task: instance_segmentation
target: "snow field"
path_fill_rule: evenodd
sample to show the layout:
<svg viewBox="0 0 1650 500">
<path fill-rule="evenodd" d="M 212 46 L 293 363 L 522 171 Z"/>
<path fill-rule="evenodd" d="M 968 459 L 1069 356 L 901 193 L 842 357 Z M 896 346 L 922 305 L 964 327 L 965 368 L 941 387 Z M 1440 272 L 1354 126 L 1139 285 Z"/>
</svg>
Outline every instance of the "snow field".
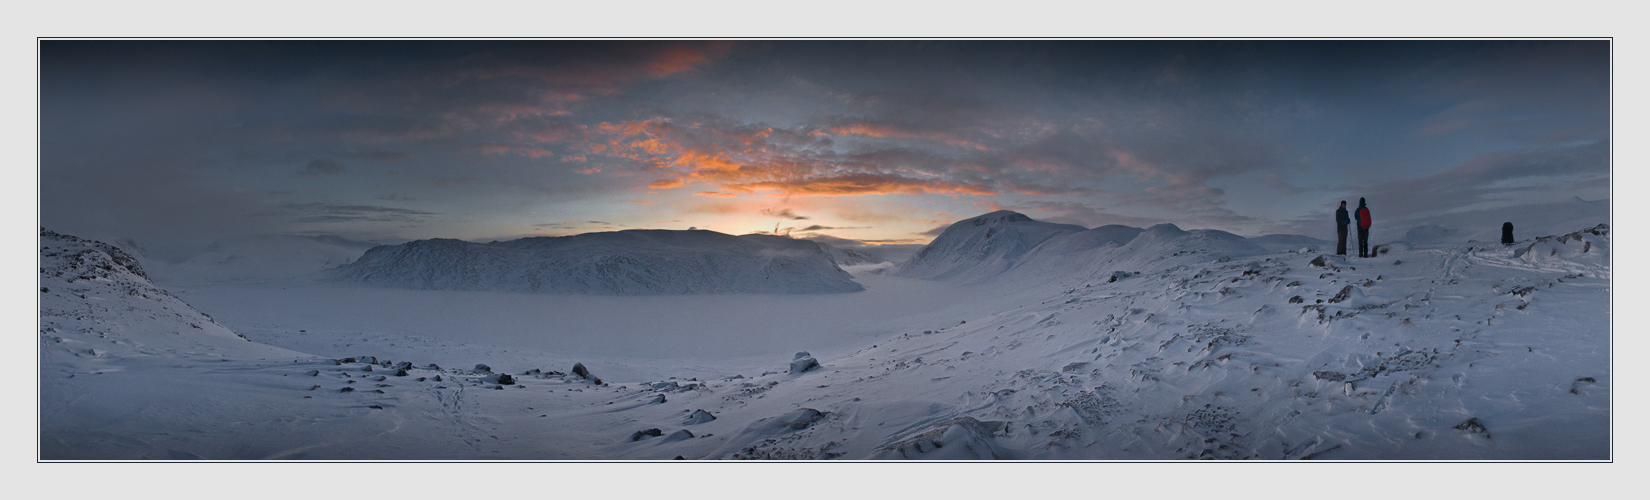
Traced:
<svg viewBox="0 0 1650 500">
<path fill-rule="evenodd" d="M 354 288 L 317 285 L 201 285 L 177 293 L 254 340 L 321 356 L 309 356 L 240 340 L 231 334 L 180 336 L 180 345 L 142 351 L 173 332 L 137 332 L 128 325 L 155 308 L 110 309 L 63 340 L 91 344 L 101 336 L 129 336 L 98 356 L 50 341 L 50 334 L 71 330 L 67 312 L 92 301 L 48 294 L 42 312 L 42 405 L 43 458 L 658 460 L 683 459 L 928 459 L 1601 460 L 1610 458 L 1609 258 L 1608 230 L 1527 241 L 1518 245 L 1391 245 L 1375 259 L 1348 259 L 1314 252 L 1274 251 L 1220 233 L 1159 226 L 1126 241 L 1031 250 L 963 283 L 861 275 L 866 292 L 815 296 L 580 297 Z M 822 365 L 797 374 L 788 370 L 797 351 L 806 351 Z M 568 375 L 580 362 L 606 385 Z M 385 365 L 391 359 L 411 362 L 405 377 Z M 376 355 L 376 365 L 341 360 Z"/>
</svg>

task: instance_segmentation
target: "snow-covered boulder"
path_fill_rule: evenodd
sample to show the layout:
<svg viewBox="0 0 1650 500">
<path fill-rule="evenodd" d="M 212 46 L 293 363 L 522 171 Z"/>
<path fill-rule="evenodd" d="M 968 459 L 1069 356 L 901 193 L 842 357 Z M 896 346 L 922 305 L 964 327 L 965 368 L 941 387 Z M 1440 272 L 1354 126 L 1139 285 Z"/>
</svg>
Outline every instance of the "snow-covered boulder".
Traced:
<svg viewBox="0 0 1650 500">
<path fill-rule="evenodd" d="M 798 374 L 821 367 L 818 361 L 807 352 L 798 352 L 793 359 L 790 365 L 789 373 L 794 374 Z"/>
</svg>

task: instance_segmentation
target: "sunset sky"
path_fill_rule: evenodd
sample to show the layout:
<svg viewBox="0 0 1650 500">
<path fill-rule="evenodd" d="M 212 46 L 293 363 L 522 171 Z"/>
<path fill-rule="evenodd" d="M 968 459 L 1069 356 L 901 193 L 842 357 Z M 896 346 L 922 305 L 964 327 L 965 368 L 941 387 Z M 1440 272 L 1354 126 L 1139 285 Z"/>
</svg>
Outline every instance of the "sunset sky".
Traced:
<svg viewBox="0 0 1650 500">
<path fill-rule="evenodd" d="M 627 229 L 708 229 L 734 234 L 768 231 L 877 244 L 923 244 L 950 222 L 998 209 L 1015 210 L 1041 220 L 1084 225 L 1170 223 L 1246 234 L 1288 233 L 1333 238 L 1328 221 L 1337 201 L 1366 197 L 1382 222 L 1428 221 L 1443 215 L 1573 199 L 1599 200 L 1610 196 L 1610 46 L 1608 41 L 1072 40 L 1046 41 L 191 41 L 47 40 L 40 43 L 40 205 L 42 226 L 63 233 L 136 239 L 161 259 L 182 259 L 216 239 L 255 234 L 333 235 L 380 242 L 441 237 L 480 241 Z"/>
</svg>

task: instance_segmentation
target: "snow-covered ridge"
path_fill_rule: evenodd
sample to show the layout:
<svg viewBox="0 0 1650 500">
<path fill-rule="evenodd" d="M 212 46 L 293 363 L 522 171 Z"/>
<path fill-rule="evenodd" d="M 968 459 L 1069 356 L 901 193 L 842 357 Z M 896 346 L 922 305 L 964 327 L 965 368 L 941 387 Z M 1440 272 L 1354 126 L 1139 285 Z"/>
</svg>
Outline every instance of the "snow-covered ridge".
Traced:
<svg viewBox="0 0 1650 500">
<path fill-rule="evenodd" d="M 982 278 L 1002 272 L 1013 266 L 1021 256 L 1046 241 L 1057 236 L 1087 231 L 1081 226 L 1037 221 L 1016 212 L 1001 210 L 954 223 L 931 242 L 897 268 L 895 274 L 899 276 L 935 280 Z"/>
<path fill-rule="evenodd" d="M 1329 242 L 1295 235 L 1271 235 L 1255 238 L 1247 238 L 1219 230 L 1183 230 L 1172 224 L 1161 224 L 1145 229 L 1119 225 L 1110 225 L 1089 229 L 1073 225 L 1042 222 L 1012 211 L 997 211 L 956 223 L 898 268 L 896 275 L 922 279 L 979 282 L 1005 274 L 1026 275 L 1038 270 L 1065 274 L 1090 267 L 1095 261 L 1133 256 L 1143 258 L 1159 255 L 1199 253 L 1205 255 L 1233 257 L 1263 254 L 1282 247 L 1317 249 Z"/>
<path fill-rule="evenodd" d="M 712 231 L 628 230 L 557 237 L 538 237 L 482 244 L 450 239 L 432 239 L 371 248 L 355 262 L 327 271 L 333 279 L 387 287 L 436 290 L 504 291 L 530 293 L 612 295 L 654 295 L 746 293 L 808 294 L 863 291 L 819 243 L 777 236 L 755 235 L 733 236 Z"/>
</svg>

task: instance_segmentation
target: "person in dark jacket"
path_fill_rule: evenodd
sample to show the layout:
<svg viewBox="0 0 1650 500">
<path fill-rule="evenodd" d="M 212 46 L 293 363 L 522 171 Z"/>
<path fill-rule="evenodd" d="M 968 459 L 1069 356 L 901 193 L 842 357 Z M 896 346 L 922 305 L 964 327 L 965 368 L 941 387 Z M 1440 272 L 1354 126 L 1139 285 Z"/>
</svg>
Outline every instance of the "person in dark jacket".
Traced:
<svg viewBox="0 0 1650 500">
<path fill-rule="evenodd" d="M 1346 206 L 1346 201 L 1340 201 L 1340 207 L 1336 210 L 1335 215 L 1337 226 L 1337 238 L 1336 255 L 1346 255 L 1348 228 L 1350 220 Z"/>
<path fill-rule="evenodd" d="M 1359 258 L 1365 258 L 1370 257 L 1368 249 L 1369 229 L 1372 224 L 1370 213 L 1364 198 L 1360 198 L 1360 204 L 1356 211 L 1356 216 L 1358 223 L 1358 228 L 1357 232 L 1358 242 Z"/>
<path fill-rule="evenodd" d="M 1501 242 L 1505 245 L 1512 245 L 1515 241 L 1513 234 L 1513 226 L 1511 222 L 1505 222 L 1502 227 L 1502 235 Z"/>
</svg>

